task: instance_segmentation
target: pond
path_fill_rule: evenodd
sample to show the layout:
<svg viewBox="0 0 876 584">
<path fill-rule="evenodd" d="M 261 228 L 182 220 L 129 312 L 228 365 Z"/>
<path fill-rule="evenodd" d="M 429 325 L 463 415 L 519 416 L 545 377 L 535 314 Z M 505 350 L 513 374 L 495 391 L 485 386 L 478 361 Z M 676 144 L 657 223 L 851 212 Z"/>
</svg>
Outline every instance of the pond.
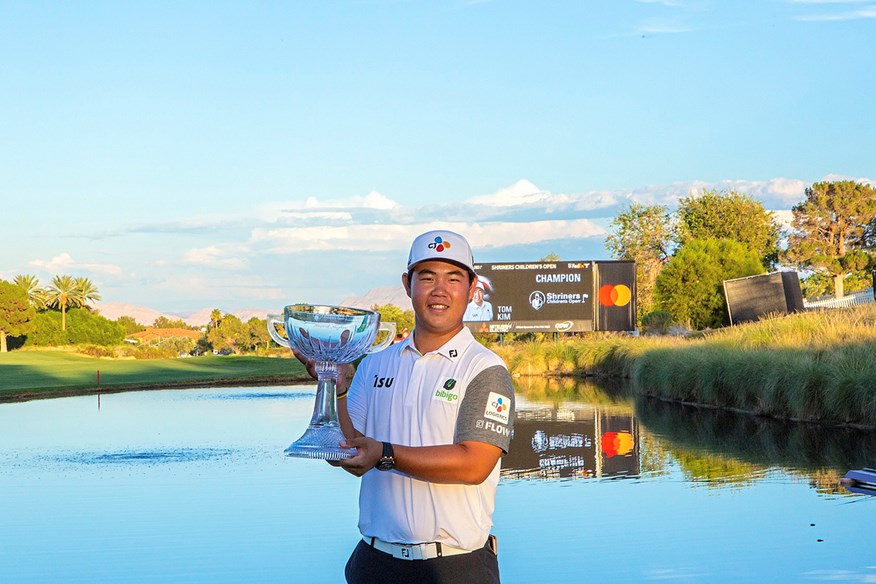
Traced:
<svg viewBox="0 0 876 584">
<path fill-rule="evenodd" d="M 876 465 L 876 433 L 786 424 L 629 398 L 622 389 L 541 379 L 518 384 L 519 415 L 511 451 L 504 461 L 495 517 L 503 582 L 639 581 L 731 582 L 876 581 L 873 529 L 876 498 L 850 493 L 838 484 L 846 470 Z M 341 582 L 344 563 L 356 541 L 358 479 L 321 461 L 285 458 L 281 450 L 300 435 L 311 416 L 315 386 L 149 391 L 0 404 L 0 575 L 9 582 Z"/>
</svg>

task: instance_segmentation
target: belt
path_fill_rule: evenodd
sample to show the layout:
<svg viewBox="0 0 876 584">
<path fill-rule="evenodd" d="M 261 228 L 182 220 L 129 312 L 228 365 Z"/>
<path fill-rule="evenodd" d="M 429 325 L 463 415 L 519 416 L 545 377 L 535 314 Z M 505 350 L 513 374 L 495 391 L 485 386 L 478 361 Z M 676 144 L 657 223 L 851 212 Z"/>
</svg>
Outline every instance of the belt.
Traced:
<svg viewBox="0 0 876 584">
<path fill-rule="evenodd" d="M 390 554 L 396 558 L 404 560 L 424 560 L 448 556 L 466 554 L 470 553 L 475 550 L 461 549 L 437 542 L 414 544 L 389 543 L 375 537 L 363 537 L 364 542 L 379 551 Z"/>
</svg>

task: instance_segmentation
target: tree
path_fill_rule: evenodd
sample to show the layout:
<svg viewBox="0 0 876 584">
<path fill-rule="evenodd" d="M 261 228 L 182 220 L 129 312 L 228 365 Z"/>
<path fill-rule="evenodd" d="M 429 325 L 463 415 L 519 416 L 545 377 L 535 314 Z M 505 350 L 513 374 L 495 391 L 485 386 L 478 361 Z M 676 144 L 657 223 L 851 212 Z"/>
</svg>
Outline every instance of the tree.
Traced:
<svg viewBox="0 0 876 584">
<path fill-rule="evenodd" d="M 265 352 L 270 348 L 272 341 L 268 333 L 266 320 L 256 317 L 252 317 L 245 323 L 244 332 L 244 337 L 240 346 L 251 352 L 256 352 L 263 348 Z"/>
<path fill-rule="evenodd" d="M 791 263 L 800 267 L 822 273 L 832 278 L 835 297 L 840 298 L 844 293 L 844 279 L 848 275 L 865 268 L 867 264 L 860 253 L 852 253 L 867 245 L 868 227 L 876 216 L 876 188 L 851 181 L 817 182 L 805 190 L 805 200 L 792 207 L 793 219 L 792 223 L 793 231 L 789 237 L 786 259 Z"/>
<path fill-rule="evenodd" d="M 61 314 L 56 311 L 41 311 L 36 313 L 33 323 L 33 331 L 27 335 L 24 346 L 63 346 L 69 344 L 66 331 L 61 331 Z"/>
<path fill-rule="evenodd" d="M 412 310 L 404 310 L 397 306 L 392 304 L 380 305 L 382 306 L 375 305 L 370 308 L 380 313 L 382 323 L 394 322 L 396 325 L 396 335 L 401 336 L 406 332 L 412 331 L 414 327 L 414 314 Z"/>
<path fill-rule="evenodd" d="M 246 346 L 246 327 L 238 317 L 232 314 L 227 313 L 222 316 L 220 312 L 221 317 L 217 326 L 209 326 L 206 336 L 208 341 L 215 350 L 240 350 L 241 346 Z"/>
<path fill-rule="evenodd" d="M 56 275 L 46 290 L 47 306 L 61 309 L 62 316 L 62 331 L 66 331 L 66 314 L 68 307 L 73 307 L 78 306 L 77 301 L 77 290 L 75 281 L 70 275 Z"/>
<path fill-rule="evenodd" d="M 653 305 L 654 287 L 659 273 L 669 259 L 669 250 L 672 243 L 672 225 L 668 209 L 660 205 L 647 205 L 632 203 L 613 219 L 611 225 L 612 231 L 606 239 L 606 247 L 615 259 L 635 261 L 636 267 L 638 318 L 652 311 Z"/>
<path fill-rule="evenodd" d="M 143 331 L 146 327 L 137 322 L 133 317 L 124 315 L 117 318 L 116 321 L 118 323 L 124 328 L 126 336 L 127 335 Z"/>
<path fill-rule="evenodd" d="M 185 323 L 183 319 L 180 318 L 172 320 L 165 316 L 158 316 L 153 322 L 153 327 L 156 328 L 168 329 L 173 328 L 179 328 L 193 330 L 198 327 L 193 327 Z"/>
<path fill-rule="evenodd" d="M 74 279 L 76 306 L 83 307 L 102 299 L 95 284 L 88 277 L 78 277 Z"/>
<path fill-rule="evenodd" d="M 120 344 L 125 337 L 124 326 L 116 321 L 112 321 L 89 310 L 85 307 L 71 308 L 67 316 L 71 328 L 67 333 L 67 343 L 77 345 L 91 345 L 110 346 Z"/>
<path fill-rule="evenodd" d="M 33 332 L 27 335 L 25 346 L 59 346 L 73 344 L 111 346 L 121 343 L 125 336 L 124 326 L 120 322 L 110 320 L 85 308 L 71 307 L 68 311 L 66 318 L 70 325 L 70 330 L 64 331 L 61 327 L 62 315 L 56 311 L 45 311 L 36 313 Z"/>
<path fill-rule="evenodd" d="M 655 288 L 655 298 L 658 308 L 671 313 L 675 321 L 698 329 L 721 326 L 729 322 L 723 290 L 723 280 L 761 274 L 764 270 L 758 254 L 738 242 L 727 239 L 690 240 L 680 248 L 658 276 Z"/>
<path fill-rule="evenodd" d="M 7 336 L 19 336 L 27 334 L 32 330 L 32 321 L 35 316 L 35 310 L 29 301 L 27 293 L 20 285 L 11 283 L 0 279 L 0 352 L 7 353 Z"/>
<path fill-rule="evenodd" d="M 680 205 L 677 211 L 676 241 L 680 247 L 693 239 L 730 239 L 741 243 L 747 248 L 756 252 L 764 265 L 772 268 L 778 260 L 781 229 L 771 212 L 767 211 L 759 201 L 754 200 L 751 196 L 733 191 L 721 192 L 705 190 L 700 196 L 691 195 L 680 200 Z"/>
<path fill-rule="evenodd" d="M 210 326 L 214 328 L 219 326 L 221 322 L 222 318 L 222 313 L 217 307 L 211 311 L 210 320 Z"/>
<path fill-rule="evenodd" d="M 25 290 L 28 296 L 30 304 L 37 310 L 42 310 L 46 308 L 46 291 L 39 285 L 39 281 L 35 275 L 23 274 L 14 276 L 13 282 Z"/>
</svg>

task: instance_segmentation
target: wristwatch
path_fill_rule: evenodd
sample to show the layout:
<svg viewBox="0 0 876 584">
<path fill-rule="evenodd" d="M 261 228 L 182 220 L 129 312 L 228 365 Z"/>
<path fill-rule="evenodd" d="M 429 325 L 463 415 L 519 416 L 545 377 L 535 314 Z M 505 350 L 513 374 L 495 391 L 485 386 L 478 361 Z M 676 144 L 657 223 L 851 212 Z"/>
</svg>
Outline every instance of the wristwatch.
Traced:
<svg viewBox="0 0 876 584">
<path fill-rule="evenodd" d="M 382 455 L 375 465 L 375 468 L 381 471 L 387 471 L 393 469 L 395 464 L 394 453 L 391 443 L 387 442 L 383 442 L 383 450 Z"/>
</svg>

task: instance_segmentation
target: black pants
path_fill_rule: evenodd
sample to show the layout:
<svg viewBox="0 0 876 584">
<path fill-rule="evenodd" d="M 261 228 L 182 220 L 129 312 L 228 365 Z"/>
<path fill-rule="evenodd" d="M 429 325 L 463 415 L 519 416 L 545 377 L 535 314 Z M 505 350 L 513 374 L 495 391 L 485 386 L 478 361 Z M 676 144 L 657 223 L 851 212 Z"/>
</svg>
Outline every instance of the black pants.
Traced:
<svg viewBox="0 0 876 584">
<path fill-rule="evenodd" d="M 348 584 L 442 584 L 449 583 L 472 584 L 496 584 L 500 582 L 497 556 L 486 546 L 470 553 L 424 560 L 403 560 L 377 550 L 361 540 L 349 558 L 345 568 L 345 576 Z"/>
</svg>

